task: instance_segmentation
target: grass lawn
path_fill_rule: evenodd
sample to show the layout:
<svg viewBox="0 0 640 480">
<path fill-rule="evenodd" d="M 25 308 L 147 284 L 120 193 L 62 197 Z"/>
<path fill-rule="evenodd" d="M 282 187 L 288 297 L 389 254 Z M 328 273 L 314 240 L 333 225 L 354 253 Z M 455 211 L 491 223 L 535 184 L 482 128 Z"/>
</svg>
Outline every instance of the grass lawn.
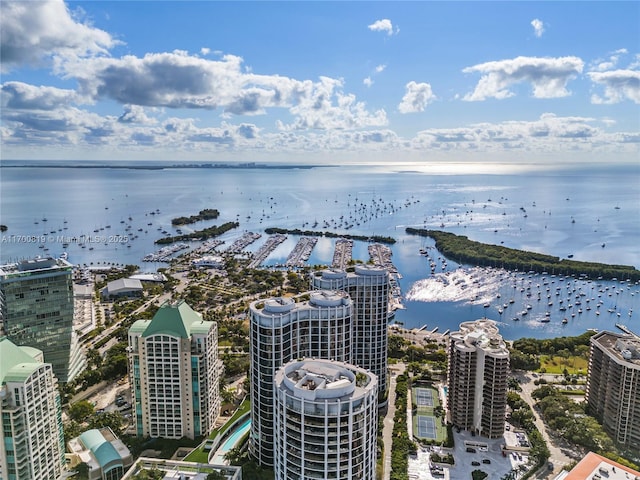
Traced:
<svg viewBox="0 0 640 480">
<path fill-rule="evenodd" d="M 544 368 L 548 374 L 563 374 L 565 369 L 571 374 L 586 374 L 588 367 L 588 361 L 582 357 L 574 356 L 568 357 L 566 359 L 560 356 L 555 356 L 541 355 L 540 360 L 541 365 L 540 369 Z"/>
</svg>

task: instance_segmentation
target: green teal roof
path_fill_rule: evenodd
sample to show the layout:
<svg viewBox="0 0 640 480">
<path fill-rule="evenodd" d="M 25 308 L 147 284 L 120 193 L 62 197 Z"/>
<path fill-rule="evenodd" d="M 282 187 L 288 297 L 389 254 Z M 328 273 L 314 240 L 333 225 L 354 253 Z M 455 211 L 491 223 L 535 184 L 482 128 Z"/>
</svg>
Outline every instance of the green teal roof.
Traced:
<svg viewBox="0 0 640 480">
<path fill-rule="evenodd" d="M 0 384 L 10 381 L 19 381 L 23 380 L 32 374 L 34 370 L 40 367 L 42 363 L 37 361 L 30 353 L 41 354 L 39 350 L 30 347 L 25 349 L 16 345 L 3 335 L 0 339 Z"/>
<path fill-rule="evenodd" d="M 207 332 L 211 327 L 213 322 L 205 322 L 200 315 L 196 312 L 184 301 L 176 303 L 166 303 L 161 306 L 142 334 L 143 337 L 162 334 L 183 338 L 189 338 L 196 330 Z"/>
<path fill-rule="evenodd" d="M 114 462 L 118 462 L 122 463 L 122 459 L 113 445 L 105 439 L 101 432 L 97 429 L 93 429 L 82 433 L 79 437 L 83 445 L 93 453 L 101 467 L 103 469 L 111 463 Z"/>
</svg>

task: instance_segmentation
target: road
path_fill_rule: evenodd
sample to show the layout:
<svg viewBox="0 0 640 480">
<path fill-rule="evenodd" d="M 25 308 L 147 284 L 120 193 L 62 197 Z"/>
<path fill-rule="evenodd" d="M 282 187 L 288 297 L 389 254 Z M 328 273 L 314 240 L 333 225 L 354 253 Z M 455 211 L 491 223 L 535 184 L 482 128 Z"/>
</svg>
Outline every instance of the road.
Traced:
<svg viewBox="0 0 640 480">
<path fill-rule="evenodd" d="M 538 411 L 534 407 L 535 401 L 532 397 L 532 392 L 539 387 L 534 384 L 534 378 L 529 374 L 516 375 L 522 388 L 520 395 L 531 407 L 535 418 L 535 422 L 536 426 L 541 433 L 549 449 L 550 453 L 549 461 L 553 463 L 554 467 L 553 471 L 548 470 L 540 473 L 536 478 L 541 479 L 555 478 L 564 465 L 571 463 L 573 459 L 565 454 L 562 450 L 549 435 L 546 425 L 539 415 Z"/>
<path fill-rule="evenodd" d="M 383 442 L 384 448 L 383 471 L 383 480 L 390 480 L 391 466 L 392 437 L 394 421 L 393 421 L 396 409 L 395 404 L 396 394 L 395 390 L 396 386 L 396 381 L 397 375 L 404 373 L 406 367 L 403 362 L 388 366 L 391 372 L 389 384 L 388 407 L 383 423 Z"/>
</svg>

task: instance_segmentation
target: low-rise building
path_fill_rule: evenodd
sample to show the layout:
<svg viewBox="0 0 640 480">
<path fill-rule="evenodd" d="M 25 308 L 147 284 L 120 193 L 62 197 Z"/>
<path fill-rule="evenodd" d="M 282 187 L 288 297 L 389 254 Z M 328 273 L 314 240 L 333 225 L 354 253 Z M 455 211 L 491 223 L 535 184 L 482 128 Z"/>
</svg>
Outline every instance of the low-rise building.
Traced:
<svg viewBox="0 0 640 480">
<path fill-rule="evenodd" d="M 67 458 L 69 463 L 69 469 L 73 470 L 83 463 L 88 467 L 87 475 L 89 480 L 119 480 L 133 463 L 133 458 L 129 450 L 110 428 L 106 427 L 101 429 L 92 429 L 69 441 Z"/>
<path fill-rule="evenodd" d="M 164 473 L 164 480 L 206 480 L 208 475 L 214 472 L 222 473 L 226 480 L 242 480 L 242 468 L 238 466 L 208 464 L 141 457 L 140 457 L 126 473 L 121 480 L 131 480 L 139 475 L 144 471 L 159 470 Z"/>
<path fill-rule="evenodd" d="M 553 480 L 640 480 L 640 472 L 627 467 L 595 453 L 589 452 L 572 470 L 562 472 Z"/>
<path fill-rule="evenodd" d="M 137 279 L 126 278 L 122 278 L 109 282 L 107 285 L 101 292 L 102 298 L 107 299 L 119 297 L 138 297 L 142 295 L 143 289 L 141 281 Z"/>
</svg>

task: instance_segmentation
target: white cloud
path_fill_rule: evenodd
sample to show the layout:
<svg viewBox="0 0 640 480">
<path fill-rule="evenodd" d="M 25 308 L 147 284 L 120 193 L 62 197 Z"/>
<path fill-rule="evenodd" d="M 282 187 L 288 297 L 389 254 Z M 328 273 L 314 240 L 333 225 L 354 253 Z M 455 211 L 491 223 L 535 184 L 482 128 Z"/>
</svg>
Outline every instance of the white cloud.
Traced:
<svg viewBox="0 0 640 480">
<path fill-rule="evenodd" d="M 386 32 L 387 35 L 391 36 L 391 35 L 399 33 L 398 27 L 393 27 L 391 20 L 387 19 L 376 20 L 373 24 L 368 25 L 368 27 L 371 31 L 375 31 Z"/>
<path fill-rule="evenodd" d="M 108 49 L 118 43 L 106 32 L 86 24 L 79 23 L 74 19 L 62 0 L 30 1 L 4 1 L 0 2 L 0 58 L 2 58 L 2 72 L 8 71 L 14 67 L 26 64 L 35 65 L 45 59 L 60 57 L 64 58 L 108 54 Z"/>
<path fill-rule="evenodd" d="M 4 83 L 0 89 L 1 101 L 0 105 L 4 108 L 20 110 L 53 110 L 62 106 L 69 105 L 80 102 L 81 98 L 75 91 L 53 87 L 41 86 L 38 87 L 21 82 L 13 82 Z"/>
<path fill-rule="evenodd" d="M 618 64 L 620 60 L 621 56 L 625 55 L 629 52 L 623 48 L 617 50 L 613 52 L 605 59 L 601 58 L 597 59 L 591 63 L 590 69 L 597 71 L 605 71 L 614 69 Z"/>
<path fill-rule="evenodd" d="M 367 77 L 363 80 L 363 84 L 368 87 L 371 87 L 373 84 L 374 83 L 370 76 L 368 77 Z"/>
<path fill-rule="evenodd" d="M 148 117 L 145 112 L 145 108 L 135 105 L 125 105 L 123 114 L 118 118 L 118 122 L 122 123 L 133 124 L 156 124 L 156 119 Z"/>
<path fill-rule="evenodd" d="M 398 107 L 399 113 L 411 113 L 422 112 L 430 102 L 436 98 L 432 91 L 431 85 L 428 83 L 418 83 L 414 81 L 410 81 L 406 86 L 406 92 L 402 99 L 402 100 Z"/>
<path fill-rule="evenodd" d="M 386 69 L 387 65 L 383 64 L 379 64 L 381 65 L 376 66 L 375 71 L 376 73 L 380 73 L 384 71 Z"/>
<path fill-rule="evenodd" d="M 204 47 L 202 47 L 200 51 L 201 54 L 207 56 L 205 55 L 209 55 L 211 52 L 210 48 Z"/>
<path fill-rule="evenodd" d="M 544 27 L 544 23 L 540 20 L 536 18 L 530 22 L 534 29 L 534 33 L 536 37 L 540 38 L 544 32 L 545 31 Z"/>
<path fill-rule="evenodd" d="M 569 57 L 548 58 L 532 57 L 519 57 L 511 59 L 488 62 L 463 69 L 463 73 L 482 73 L 483 75 L 472 93 L 465 95 L 464 100 L 471 101 L 481 101 L 490 98 L 504 99 L 515 95 L 509 90 L 510 86 L 523 82 L 531 83 L 533 88 L 533 97 L 538 98 L 554 98 L 567 96 L 571 94 L 566 88 L 567 83 L 583 70 L 584 63 L 579 57 Z"/>
<path fill-rule="evenodd" d="M 599 104 L 609 104 L 618 103 L 626 99 L 630 100 L 637 104 L 640 103 L 640 71 L 632 70 L 615 70 L 606 72 L 589 72 L 588 75 L 594 83 L 604 86 L 604 99 L 597 95 L 592 95 L 591 99 L 592 103 Z"/>
</svg>

